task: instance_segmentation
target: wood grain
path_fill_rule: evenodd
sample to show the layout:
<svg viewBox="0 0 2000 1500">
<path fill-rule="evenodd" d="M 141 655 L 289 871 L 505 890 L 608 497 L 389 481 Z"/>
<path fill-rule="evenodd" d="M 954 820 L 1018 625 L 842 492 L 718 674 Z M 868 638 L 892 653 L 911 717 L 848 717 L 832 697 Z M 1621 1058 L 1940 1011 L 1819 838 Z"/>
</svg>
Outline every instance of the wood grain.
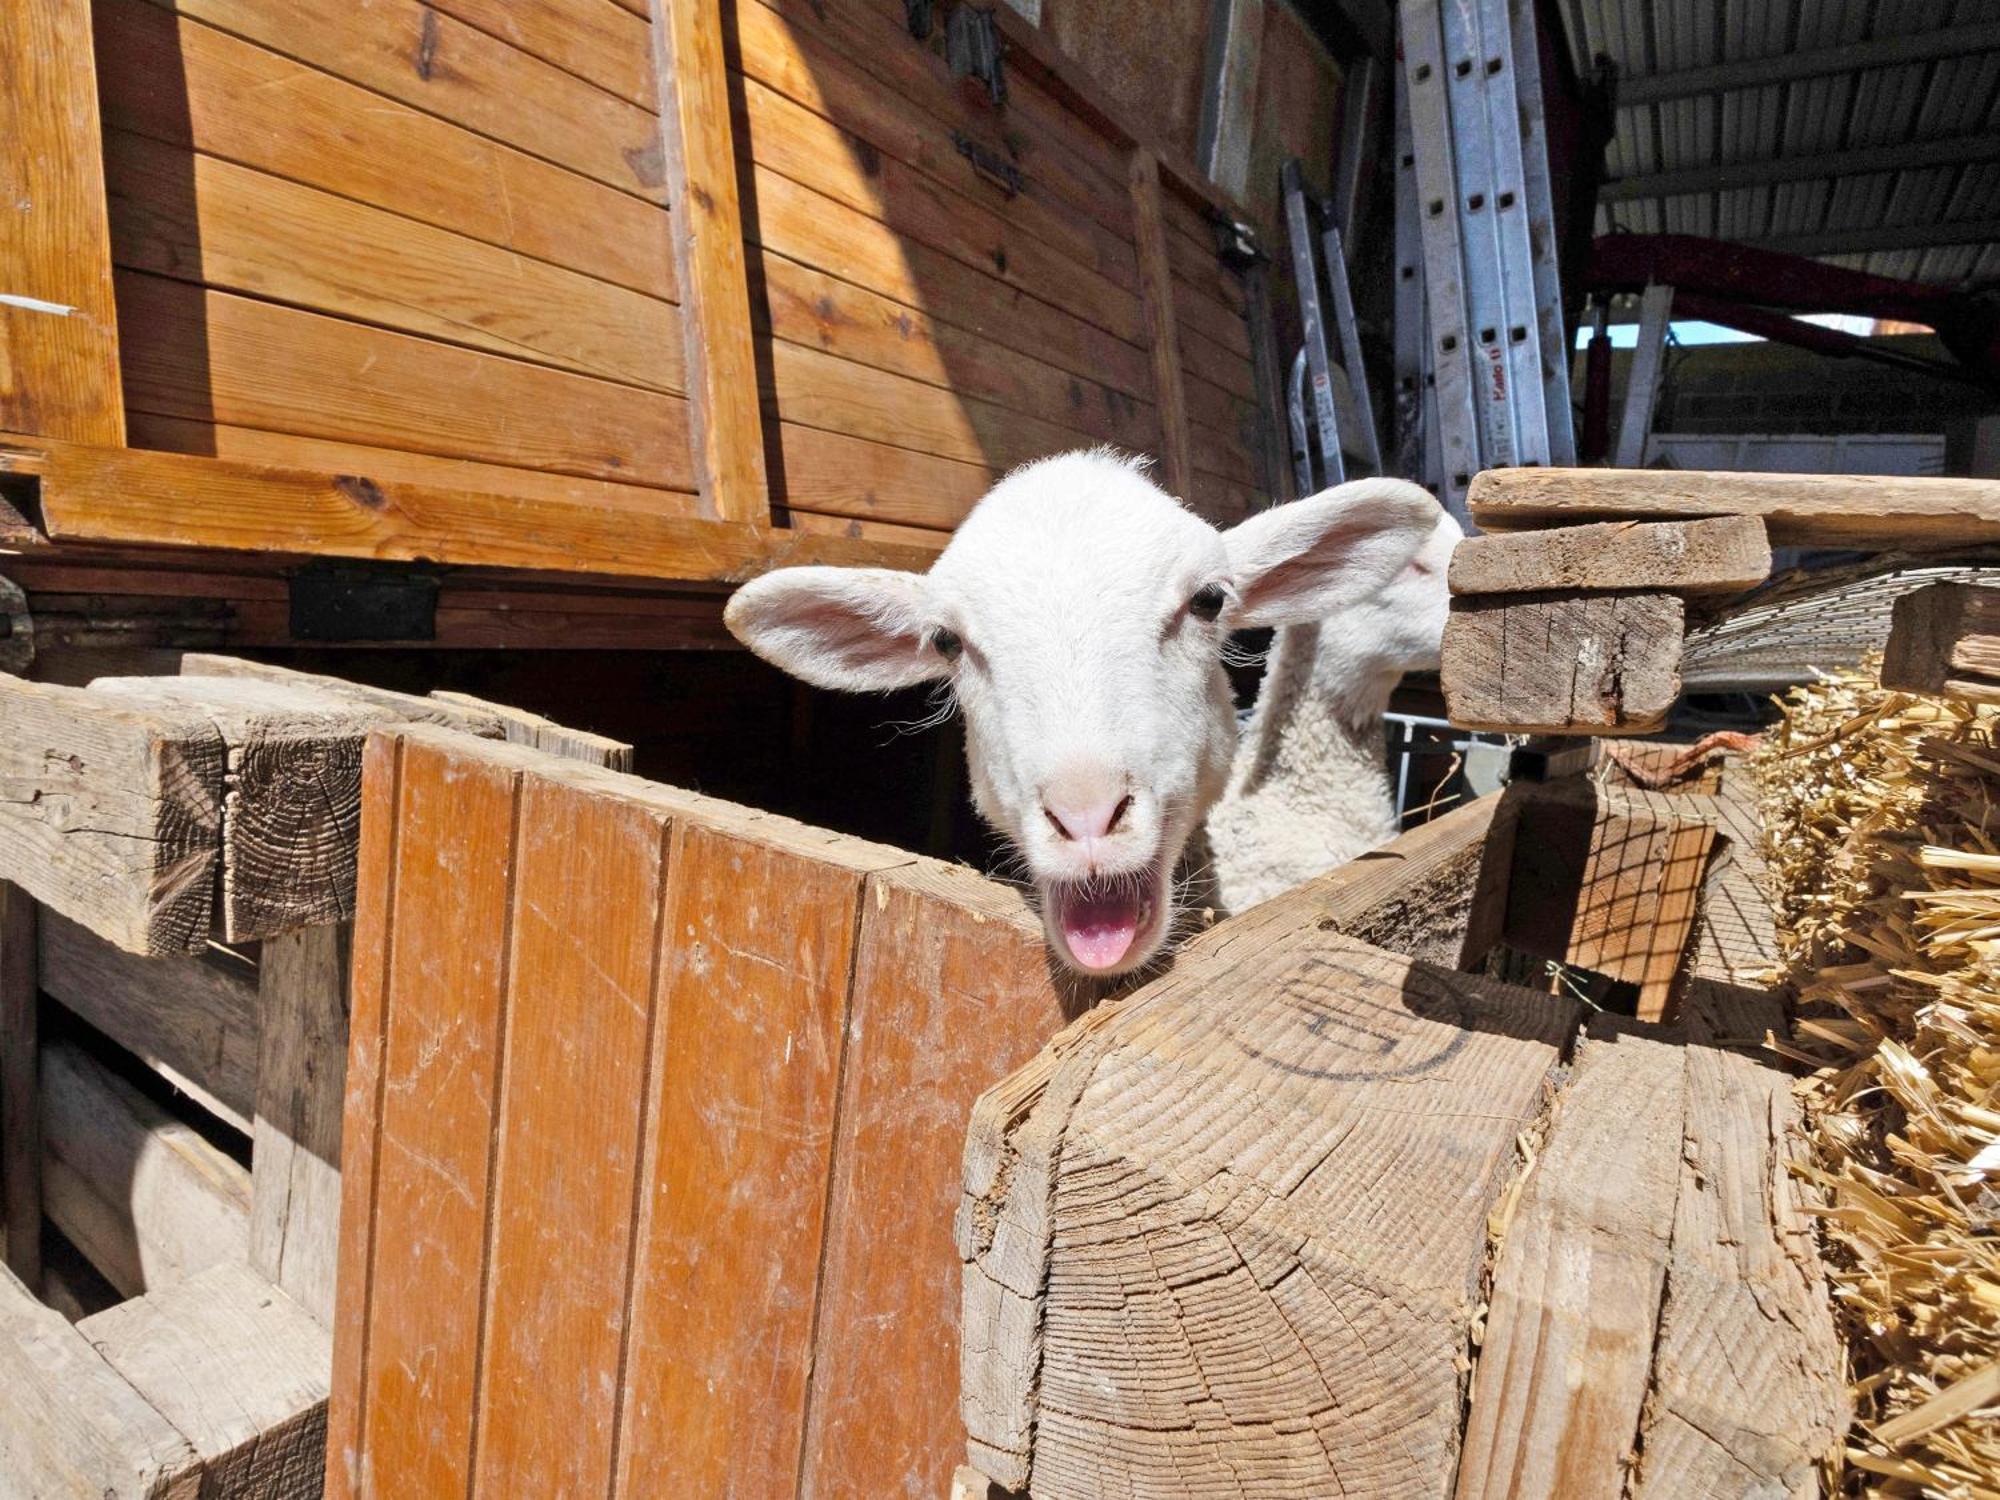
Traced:
<svg viewBox="0 0 2000 1500">
<path fill-rule="evenodd" d="M 50 997 L 127 1050 L 230 1126 L 249 1135 L 254 1115 L 259 1037 L 256 981 L 249 965 L 209 956 L 144 958 L 128 953 L 53 911 L 44 911 L 40 921 L 41 986 Z"/>
<path fill-rule="evenodd" d="M 1974 703 L 2000 702 L 2000 590 L 1960 584 L 1934 584 L 1897 597 L 1880 672 L 1883 687 L 1957 698 Z"/>
<path fill-rule="evenodd" d="M 439 0 L 436 8 L 649 111 L 656 109 L 650 42 L 644 19 L 598 0 Z"/>
<path fill-rule="evenodd" d="M 770 516 L 761 417 L 755 399 L 757 365 L 752 346 L 743 216 L 740 203 L 718 0 L 652 0 L 652 31 L 668 194 L 672 209 L 672 243 L 680 287 L 693 464 L 705 514 L 718 519 L 762 523 Z"/>
<path fill-rule="evenodd" d="M 1152 358 L 1154 396 L 1161 427 L 1162 476 L 1169 493 L 1187 497 L 1193 486 L 1193 460 L 1178 327 L 1161 210 L 1159 160 L 1149 150 L 1136 149 L 1131 156 L 1130 177 L 1136 243 L 1142 282 L 1146 341 Z"/>
<path fill-rule="evenodd" d="M 1676 596 L 1660 594 L 1616 593 L 1601 595 L 1509 595 L 1468 597 L 1454 603 L 1443 637 L 1441 674 L 1449 718 L 1460 727 L 1514 732 L 1644 734 L 1660 728 L 1679 693 L 1684 607 Z"/>
<path fill-rule="evenodd" d="M 37 905 L 27 892 L 11 881 L 0 879 L 0 1242 L 6 1270 L 32 1290 L 41 1284 L 41 1230 L 43 1211 L 41 1113 L 39 1069 L 40 1043 L 38 1010 Z"/>
<path fill-rule="evenodd" d="M 439 689 L 431 692 L 430 697 L 451 707 L 467 709 L 499 719 L 505 739 L 511 743 L 526 745 L 556 756 L 625 772 L 633 770 L 634 746 L 624 742 L 585 731 L 571 729 L 542 716 L 508 706 L 491 703 L 468 694 Z"/>
<path fill-rule="evenodd" d="M 0 202 L 7 206 L 0 242 L 0 289 L 10 300 L 0 307 L 0 427 L 79 441 L 119 444 L 125 440 L 114 305 L 89 0 L 13 0 L 0 15 L 0 138 L 9 144 L 0 157 Z"/>
<path fill-rule="evenodd" d="M 1743 515 L 1763 518 L 1773 545 L 1891 549 L 2000 542 L 2000 481 L 1960 478 L 1541 468 L 1488 470 L 1476 476 L 1468 496 L 1475 522 L 1489 532 L 1618 519 L 1657 520 Z"/>
<path fill-rule="evenodd" d="M 266 938 L 260 950 L 258 981 L 258 1065 L 251 1165 L 252 1193 L 248 1263 L 325 1327 L 334 1316 L 341 1195 L 340 1149 L 347 1048 L 351 929 L 344 925 L 300 928 Z"/>
<path fill-rule="evenodd" d="M 1550 590 L 1651 590 L 1693 595 L 1737 593 L 1754 587 L 1768 579 L 1773 562 L 1763 520 L 1747 516 L 1690 521 L 1600 523 L 1553 530 L 1466 538 L 1453 552 L 1448 581 L 1452 594 L 1509 594 Z"/>
</svg>

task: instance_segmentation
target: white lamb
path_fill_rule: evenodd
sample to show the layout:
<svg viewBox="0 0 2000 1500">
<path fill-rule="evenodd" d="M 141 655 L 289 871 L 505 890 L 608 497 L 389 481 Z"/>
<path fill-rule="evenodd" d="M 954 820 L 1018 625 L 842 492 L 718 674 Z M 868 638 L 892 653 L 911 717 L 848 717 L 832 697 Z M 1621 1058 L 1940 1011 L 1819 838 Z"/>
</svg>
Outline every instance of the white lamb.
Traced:
<svg viewBox="0 0 2000 1500">
<path fill-rule="evenodd" d="M 758 655 L 815 686 L 867 692 L 945 681 L 965 717 L 971 788 L 978 812 L 1014 844 L 1035 883 L 1052 951 L 1072 968 L 1095 977 L 1127 973 L 1149 962 L 1174 930 L 1174 871 L 1206 817 L 1222 904 L 1236 911 L 1393 837 L 1394 819 L 1380 753 L 1379 720 L 1398 675 L 1435 659 L 1446 611 L 1445 566 L 1461 531 L 1424 490 L 1398 479 L 1365 479 L 1262 513 L 1221 533 L 1157 488 L 1134 461 L 1099 450 L 1044 459 L 1010 474 L 980 502 L 927 574 L 820 567 L 780 569 L 747 584 L 730 600 L 726 623 Z M 1221 652 L 1230 630 L 1277 626 L 1282 632 L 1242 750 Z"/>
</svg>

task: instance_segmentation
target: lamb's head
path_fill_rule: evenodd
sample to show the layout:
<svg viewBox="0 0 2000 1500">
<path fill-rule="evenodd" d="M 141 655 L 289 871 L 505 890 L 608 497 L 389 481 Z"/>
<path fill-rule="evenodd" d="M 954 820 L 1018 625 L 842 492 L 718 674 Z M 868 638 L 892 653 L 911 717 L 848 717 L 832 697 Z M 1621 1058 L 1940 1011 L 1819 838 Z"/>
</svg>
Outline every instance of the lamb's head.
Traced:
<svg viewBox="0 0 2000 1500">
<path fill-rule="evenodd" d="M 1116 975 L 1142 966 L 1158 951 L 1172 926 L 1172 876 L 1188 840 L 1222 790 L 1237 736 L 1222 656 L 1229 630 L 1315 621 L 1396 584 L 1432 537 L 1440 511 L 1426 492 L 1397 480 L 1368 480 L 1263 513 L 1221 533 L 1150 483 L 1139 465 L 1101 451 L 1047 458 L 1010 474 L 981 501 L 925 576 L 878 569 L 803 567 L 775 571 L 742 587 L 728 605 L 728 627 L 762 657 L 816 686 L 883 691 L 935 681 L 946 685 L 964 714 L 972 791 L 979 813 L 1013 843 L 1038 888 L 1049 941 L 1060 960 L 1087 974 Z"/>
</svg>

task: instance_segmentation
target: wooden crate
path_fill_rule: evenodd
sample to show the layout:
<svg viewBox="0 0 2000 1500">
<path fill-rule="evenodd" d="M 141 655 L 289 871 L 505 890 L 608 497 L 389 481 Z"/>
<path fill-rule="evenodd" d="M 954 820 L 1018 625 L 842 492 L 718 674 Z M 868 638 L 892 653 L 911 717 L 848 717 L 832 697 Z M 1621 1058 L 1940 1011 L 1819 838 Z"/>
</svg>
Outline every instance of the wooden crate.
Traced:
<svg viewBox="0 0 2000 1500">
<path fill-rule="evenodd" d="M 135 542 L 722 580 L 809 557 L 921 567 L 995 475 L 1031 457 L 1105 442 L 1156 456 L 1169 487 L 1218 520 L 1240 516 L 1277 482 L 1257 288 L 1221 260 L 1212 218 L 1246 218 L 1197 172 L 1122 124 L 1030 25 L 997 10 L 1007 76 L 1004 106 L 953 79 L 938 33 L 914 39 L 901 0 L 555 0 L 534 7 L 414 0 L 18 0 L 0 23 L 0 62 L 16 83 L 0 114 L 0 173 L 31 208 L 0 254 L 0 348 L 16 375 L 0 395 L 0 474 L 14 508 L 0 525 L 72 541 Z"/>
<path fill-rule="evenodd" d="M 80 690 L 0 678 L 0 1211 L 7 1271 L 0 1278 L 0 1494 L 302 1498 L 322 1492 L 340 1192 L 341 1122 L 363 738 L 371 727 L 427 719 L 464 734 L 539 740 L 599 760 L 630 749 L 475 701 L 414 699 L 221 658 L 187 658 L 183 677 L 104 680 Z"/>
</svg>

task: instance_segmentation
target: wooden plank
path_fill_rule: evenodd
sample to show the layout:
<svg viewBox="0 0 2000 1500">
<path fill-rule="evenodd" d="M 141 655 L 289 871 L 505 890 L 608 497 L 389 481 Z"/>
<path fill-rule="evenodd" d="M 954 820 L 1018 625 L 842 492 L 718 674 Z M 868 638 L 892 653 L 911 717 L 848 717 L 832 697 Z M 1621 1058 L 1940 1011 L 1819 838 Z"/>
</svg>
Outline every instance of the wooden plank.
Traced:
<svg viewBox="0 0 2000 1500">
<path fill-rule="evenodd" d="M 492 1125 L 495 1168 L 486 1249 L 483 1358 L 479 1369 L 473 1496 L 609 1494 L 618 1442 L 619 1384 L 631 1287 L 651 1037 L 659 1002 L 658 954 L 671 822 L 656 811 L 528 774 L 519 795 L 517 843 L 506 871 L 513 911 L 506 967 L 504 1062 Z M 717 991 L 705 989 L 691 1007 L 717 1004 Z M 402 1417 L 412 1430 L 424 1426 L 420 1411 Z M 684 1164 L 708 1172 L 714 1162 L 702 1159 Z M 713 1052 L 701 1048 L 701 1066 L 713 1066 Z"/>
<path fill-rule="evenodd" d="M 1501 1240 L 1484 1339 L 1476 1360 L 1456 1500 L 1517 1500 L 1556 1494 L 1581 1500 L 1621 1500 L 1647 1390 L 1680 1174 L 1687 1050 L 1679 1039 L 1650 1040 L 1634 1025 L 1603 1015 L 1592 1019 L 1557 1103 L 1546 1139 Z"/>
<path fill-rule="evenodd" d="M 1961 584 L 1933 584 L 1896 598 L 1879 678 L 1884 687 L 1956 698 L 1975 703 L 2000 702 L 2000 590 Z"/>
<path fill-rule="evenodd" d="M 1186 496 L 1192 488 L 1192 451 L 1171 274 L 1167 261 L 1160 201 L 1159 161 L 1151 152 L 1142 148 L 1132 152 L 1130 172 L 1136 239 L 1144 297 L 1146 336 L 1152 358 L 1155 400 L 1161 427 L 1162 478 L 1169 493 Z"/>
<path fill-rule="evenodd" d="M 249 942 L 305 926 L 350 921 L 352 914 L 362 742 L 370 728 L 401 717 L 389 709 L 308 685 L 234 676 L 189 675 L 184 662 L 181 676 L 107 677 L 92 683 L 90 692 L 136 709 L 207 717 L 225 746 L 217 926 L 226 942 Z"/>
<path fill-rule="evenodd" d="M 941 530 L 867 521 L 838 515 L 827 515 L 789 509 L 787 517 L 793 529 L 815 533 L 897 541 L 940 551 L 949 543 L 951 533 Z"/>
<path fill-rule="evenodd" d="M 0 1386 L 8 1395 L 0 1405 L 0 1492 L 42 1500 L 200 1500 L 199 1463 L 186 1438 L 92 1348 L 85 1334 L 36 1299 L 11 1273 L 0 1267 Z"/>
<path fill-rule="evenodd" d="M 695 480 L 687 449 L 689 402 L 679 398 L 139 273 L 120 271 L 117 277 L 120 315 L 129 331 L 124 372 L 128 399 L 134 409 L 377 445 L 690 491 Z M 483 393 L 479 402 L 462 398 L 473 389 Z"/>
<path fill-rule="evenodd" d="M 1891 549 L 1971 545 L 2000 541 L 2000 481 L 1963 478 L 1546 468 L 1488 470 L 1475 477 L 1468 497 L 1474 520 L 1487 531 L 1515 530 L 1616 519 L 1661 520 L 1743 515 L 1763 518 L 1773 545 Z"/>
<path fill-rule="evenodd" d="M 1553 590 L 1647 590 L 1671 592 L 1685 596 L 1735 593 L 1755 587 L 1769 577 L 1773 562 L 1763 520 L 1747 516 L 1680 522 L 1613 522 L 1543 531 L 1466 538 L 1453 552 L 1449 572 L 1450 589 L 1454 595 L 1511 594 Z"/>
<path fill-rule="evenodd" d="M 342 1121 L 342 1199 L 326 1452 L 327 1500 L 356 1500 L 369 1492 L 373 1475 L 363 1470 L 369 1320 L 374 1294 L 373 1268 L 387 1031 L 385 1021 L 393 947 L 404 741 L 397 735 L 372 735 L 365 747 L 362 798 L 363 829 L 350 974 L 349 1051 Z"/>
<path fill-rule="evenodd" d="M 963 1431 L 954 1401 L 960 1278 L 950 1236 L 968 1119 L 977 1090 L 1029 1059 L 1083 1002 L 1053 987 L 1040 928 L 1019 897 L 964 870 L 927 861 L 871 877 L 864 902 L 833 1165 L 829 1230 L 815 1350 L 813 1389 L 800 1494 L 806 1500 L 858 1493 L 943 1494 L 955 1464 L 964 1460 Z M 891 1218 L 910 1227 L 892 1236 L 881 1228 Z"/>
<path fill-rule="evenodd" d="M 115 253 L 120 267 L 172 277 L 673 395 L 685 392 L 679 311 L 666 301 L 250 168 L 114 129 L 107 137 L 106 160 Z"/>
<path fill-rule="evenodd" d="M 110 254 L 88 0 L 17 0 L 0 15 L 0 75 L 9 81 L 0 102 L 0 201 L 10 206 L 6 231 L 0 241 L 0 426 L 78 441 L 118 444 L 124 441 L 117 327 L 111 295 Z"/>
<path fill-rule="evenodd" d="M 242 1262 L 247 1248 L 250 1174 L 190 1126 L 174 1118 L 71 1044 L 48 1042 L 42 1052 L 42 1125 L 45 1148 L 45 1193 L 48 1216 L 120 1293 L 130 1297 L 226 1262 Z"/>
<path fill-rule="evenodd" d="M 0 877 L 13 881 L 39 900 L 130 952 L 154 955 L 200 952 L 209 932 L 220 851 L 223 742 L 206 716 L 183 711 L 153 712 L 130 708 L 107 696 L 0 677 Z"/>
<path fill-rule="evenodd" d="M 357 26 L 345 0 L 163 0 L 171 10 L 456 124 L 629 194 L 664 203 L 656 125 L 651 111 L 616 97 L 420 0 L 371 0 L 368 26 Z"/>
<path fill-rule="evenodd" d="M 49 996 L 131 1053 L 230 1126 L 249 1135 L 255 1108 L 258 1038 L 257 989 L 247 965 L 233 964 L 217 956 L 144 958 L 123 951 L 53 911 L 42 913 L 40 927 L 41 983 Z"/>
<path fill-rule="evenodd" d="M 1677 811 L 1678 799 L 1658 793 L 1614 791 L 1580 780 L 1525 787 L 1522 816 L 1527 835 L 1517 839 L 1507 898 L 1506 940 L 1520 950 L 1638 985 L 1638 1017 L 1650 1021 L 1666 1019 L 1688 958 L 1700 899 L 1717 835 L 1714 823 Z"/>
<path fill-rule="evenodd" d="M 522 710 L 491 703 L 468 694 L 439 689 L 431 692 L 431 698 L 453 707 L 468 709 L 499 719 L 507 742 L 529 746 L 560 758 L 570 759 L 628 773 L 633 769 L 634 748 L 631 744 L 589 732 L 571 729 L 539 715 Z"/>
<path fill-rule="evenodd" d="M 77 1327 L 107 1363 L 188 1440 L 198 1461 L 202 1495 L 256 1496 L 260 1500 L 317 1500 L 322 1488 L 329 1347 L 326 1333 L 300 1308 L 241 1263 L 225 1263 L 172 1287 L 158 1290 L 85 1318 Z"/>
<path fill-rule="evenodd" d="M 180 660 L 181 673 L 200 679 L 236 679 L 342 700 L 395 720 L 438 725 L 480 738 L 499 739 L 506 737 L 502 716 L 482 705 L 453 703 L 440 698 L 404 693 L 274 664 L 214 653 L 188 652 Z"/>
<path fill-rule="evenodd" d="M 394 833 L 396 895 L 392 925 L 363 927 L 354 956 L 357 972 L 385 965 L 378 1034 L 355 1030 L 354 1052 L 381 1047 L 379 1077 L 361 1076 L 381 1114 L 375 1127 L 371 1243 L 398 1247 L 371 1259 L 366 1281 L 365 1346 L 355 1493 L 373 1494 L 378 1483 L 421 1494 L 470 1493 L 476 1387 L 483 1328 L 483 1271 L 507 977 L 504 959 L 514 914 L 510 893 L 520 773 L 483 759 L 478 741 L 431 740 L 404 746 Z"/>
<path fill-rule="evenodd" d="M 348 1034 L 348 993 L 351 929 L 342 925 L 296 929 L 267 938 L 260 949 L 258 981 L 259 1044 L 251 1167 L 252 1198 L 248 1250 L 249 1264 L 323 1325 L 331 1325 L 334 1310 L 340 1202 L 340 1142 Z"/>
<path fill-rule="evenodd" d="M 655 204 L 597 183 L 365 89 L 142 0 L 96 0 L 98 54 L 105 123 L 354 199 L 667 300 L 677 300 L 667 218 Z"/>
<path fill-rule="evenodd" d="M 1486 1260 L 1486 1218 L 1513 1165 L 1516 1134 L 1532 1122 L 1575 1016 L 1566 1002 L 1392 956 L 1306 922 L 1283 934 L 1225 923 L 1165 976 L 1065 1033 L 1035 1065 L 980 1101 L 968 1139 L 958 1237 L 965 1267 L 967 1456 L 1000 1483 L 1048 1495 L 1445 1492 L 1456 1470 L 1462 1414 L 1461 1361 Z"/>
<path fill-rule="evenodd" d="M 894 526 L 920 526 L 943 532 L 955 527 L 1001 476 L 990 467 L 949 460 L 818 429 L 780 423 L 778 439 L 783 461 L 781 496 L 794 513 L 804 510 Z"/>
<path fill-rule="evenodd" d="M 1450 719 L 1459 727 L 1529 733 L 1646 733 L 1660 728 L 1680 691 L 1679 663 L 1685 608 L 1677 596 L 1634 593 L 1599 595 L 1518 595 L 1469 597 L 1454 603 L 1443 635 L 1441 676 Z"/>
<path fill-rule="evenodd" d="M 1638 1500 L 1709 1494 L 1812 1495 L 1853 1420 L 1845 1344 L 1834 1323 L 1809 1204 L 1799 1173 L 1806 1154 L 1801 1116 L 1788 1074 L 1751 1056 L 1705 1045 L 1688 1048 L 1686 1122 L 1669 1260 L 1649 1397 L 1638 1436 L 1639 1463 L 1629 1491 Z"/>
<path fill-rule="evenodd" d="M 0 1240 L 6 1270 L 31 1289 L 39 1289 L 41 1278 L 40 1250 L 43 1209 L 38 1000 L 39 977 L 36 904 L 26 891 L 11 881 L 0 880 Z"/>
<path fill-rule="evenodd" d="M 749 395 L 757 382 L 730 106 L 722 49 L 724 35 L 717 0 L 652 0 L 653 44 L 674 252 L 681 295 L 691 447 L 704 514 L 723 520 L 760 523 L 768 519 L 770 503 L 765 472 L 761 412 Z"/>
<path fill-rule="evenodd" d="M 436 8 L 648 111 L 657 110 L 650 42 L 645 21 L 601 0 L 438 0 Z"/>
<path fill-rule="evenodd" d="M 654 1038 L 654 1098 L 644 1172 L 618 1495 L 633 1500 L 671 1488 L 697 1493 L 791 1494 L 799 1473 L 838 1090 L 863 872 L 850 859 L 823 861 L 732 832 L 690 824 L 678 836 L 664 928 L 663 1021 Z M 783 910 L 786 922 L 772 925 L 762 914 Z M 754 1390 L 758 1399 L 714 1398 Z"/>
<path fill-rule="evenodd" d="M 53 531 L 69 540 L 136 541 L 168 545 L 568 570 L 659 579 L 739 581 L 771 567 L 814 562 L 927 569 L 932 555 L 920 549 L 664 515 L 599 510 L 596 506 L 372 479 L 368 475 L 315 473 L 192 456 L 50 443 L 0 435 L 0 474 L 24 460 L 42 466 L 43 507 Z"/>
</svg>

